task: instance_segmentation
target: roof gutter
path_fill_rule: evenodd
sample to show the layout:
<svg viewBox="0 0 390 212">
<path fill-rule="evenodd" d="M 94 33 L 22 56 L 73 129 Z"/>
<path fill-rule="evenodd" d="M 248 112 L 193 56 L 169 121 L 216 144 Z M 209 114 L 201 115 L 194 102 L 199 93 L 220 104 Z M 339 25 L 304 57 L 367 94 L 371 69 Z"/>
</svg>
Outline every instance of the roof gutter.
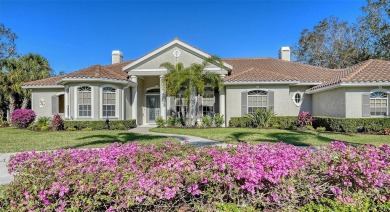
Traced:
<svg viewBox="0 0 390 212">
<path fill-rule="evenodd" d="M 103 82 L 114 83 L 125 84 L 129 84 L 129 81 L 125 80 L 119 80 L 104 78 L 63 78 L 57 83 L 74 82 Z"/>
<path fill-rule="evenodd" d="M 33 89 L 46 88 L 44 89 L 49 88 L 64 88 L 64 86 L 62 85 L 24 85 L 20 87 L 23 89 Z"/>
<path fill-rule="evenodd" d="M 279 84 L 295 85 L 301 83 L 298 81 L 251 81 L 249 82 L 224 82 L 224 85 L 245 85 L 262 84 L 276 84 L 281 85 Z"/>
<path fill-rule="evenodd" d="M 362 87 L 379 86 L 390 86 L 390 82 L 356 82 L 352 83 L 340 83 L 324 87 L 312 90 L 306 90 L 306 92 L 304 93 L 311 94 L 316 93 L 328 90 L 334 89 L 340 87 Z"/>
</svg>

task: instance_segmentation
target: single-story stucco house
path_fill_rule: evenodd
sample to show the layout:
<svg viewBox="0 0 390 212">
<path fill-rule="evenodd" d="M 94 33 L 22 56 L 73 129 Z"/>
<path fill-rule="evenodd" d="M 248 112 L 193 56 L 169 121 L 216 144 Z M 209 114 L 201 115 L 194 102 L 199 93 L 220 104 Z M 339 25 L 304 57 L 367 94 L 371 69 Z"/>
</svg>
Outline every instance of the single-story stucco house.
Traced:
<svg viewBox="0 0 390 212">
<path fill-rule="evenodd" d="M 233 117 L 239 117 L 260 107 L 273 107 L 275 114 L 282 116 L 296 116 L 302 111 L 308 111 L 317 116 L 341 117 L 348 118 L 375 117 L 388 117 L 390 113 L 390 62 L 379 60 L 368 60 L 347 68 L 335 70 L 292 62 L 290 62 L 290 48 L 282 47 L 279 52 L 279 59 L 269 58 L 223 58 L 223 66 L 219 67 L 214 64 L 210 64 L 206 71 L 218 73 L 224 80 L 225 87 L 221 90 L 206 88 L 205 94 L 202 100 L 201 110 L 203 114 L 219 113 L 224 115 L 226 124 Z M 123 54 L 119 51 L 112 51 L 112 65 L 94 65 L 78 71 L 64 75 L 25 83 L 23 88 L 32 90 L 32 109 L 36 112 L 38 117 L 51 116 L 59 112 L 65 119 L 80 120 L 103 120 L 107 118 L 120 120 L 135 119 L 138 125 L 152 124 L 159 115 L 165 118 L 180 107 L 180 102 L 174 97 L 167 96 L 161 86 L 164 81 L 165 69 L 160 68 L 160 64 L 167 62 L 175 63 L 180 62 L 187 66 L 193 63 L 201 63 L 209 54 L 178 39 L 174 40 L 135 60 L 123 61 Z"/>
</svg>

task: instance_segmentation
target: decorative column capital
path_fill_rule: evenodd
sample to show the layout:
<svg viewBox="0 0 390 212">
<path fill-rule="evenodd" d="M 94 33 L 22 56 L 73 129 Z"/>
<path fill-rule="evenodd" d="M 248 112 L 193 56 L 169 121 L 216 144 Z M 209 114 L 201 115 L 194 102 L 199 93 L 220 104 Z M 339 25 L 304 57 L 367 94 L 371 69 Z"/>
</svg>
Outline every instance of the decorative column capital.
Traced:
<svg viewBox="0 0 390 212">
<path fill-rule="evenodd" d="M 131 81 L 134 81 L 132 82 L 137 83 L 137 78 L 139 77 L 135 76 L 130 76 Z"/>
</svg>

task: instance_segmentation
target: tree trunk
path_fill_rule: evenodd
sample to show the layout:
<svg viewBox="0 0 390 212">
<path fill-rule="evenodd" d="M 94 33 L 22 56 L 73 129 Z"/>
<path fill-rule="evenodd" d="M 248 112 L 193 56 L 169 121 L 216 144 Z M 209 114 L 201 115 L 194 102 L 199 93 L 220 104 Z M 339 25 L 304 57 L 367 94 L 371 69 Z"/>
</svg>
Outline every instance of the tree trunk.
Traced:
<svg viewBox="0 0 390 212">
<path fill-rule="evenodd" d="M 197 96 L 196 92 L 197 93 L 195 89 L 194 90 L 191 94 L 190 109 L 190 114 L 191 118 L 190 120 L 191 126 L 195 126 L 195 124 L 197 120 L 196 108 L 197 104 Z"/>
<path fill-rule="evenodd" d="M 12 118 L 12 114 L 15 109 L 15 98 L 11 93 L 9 96 L 9 106 L 10 116 L 9 115 L 11 121 Z"/>
<path fill-rule="evenodd" d="M 29 100 L 26 96 L 24 98 L 23 96 L 22 106 L 21 104 L 21 109 L 27 109 L 29 101 Z"/>
</svg>

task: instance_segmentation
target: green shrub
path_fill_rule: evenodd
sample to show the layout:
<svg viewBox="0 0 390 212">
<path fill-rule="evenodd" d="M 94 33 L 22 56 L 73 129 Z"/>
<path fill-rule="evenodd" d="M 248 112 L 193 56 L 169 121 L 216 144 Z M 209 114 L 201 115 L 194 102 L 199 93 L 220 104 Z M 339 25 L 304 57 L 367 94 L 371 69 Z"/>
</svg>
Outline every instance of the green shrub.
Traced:
<svg viewBox="0 0 390 212">
<path fill-rule="evenodd" d="M 326 128 L 324 127 L 317 127 L 316 130 L 318 132 L 322 132 L 326 131 Z"/>
<path fill-rule="evenodd" d="M 74 128 L 78 130 L 81 130 L 88 127 L 93 129 L 94 130 L 104 130 L 105 128 L 106 123 L 105 120 L 93 121 L 71 121 L 65 120 L 64 123 L 65 129 L 72 128 Z M 118 129 L 118 125 L 121 124 L 125 126 L 125 129 L 129 129 L 137 127 L 136 126 L 136 121 L 134 120 L 112 120 L 114 121 L 110 121 L 110 128 L 113 129 Z"/>
<path fill-rule="evenodd" d="M 38 129 L 40 129 L 40 131 L 48 131 L 49 129 L 49 127 L 47 126 L 42 126 Z"/>
<path fill-rule="evenodd" d="M 313 126 L 316 127 L 322 126 L 326 128 L 327 131 L 344 132 L 355 132 L 359 131 L 370 132 L 381 132 L 385 129 L 390 127 L 390 118 L 343 118 L 323 117 L 316 117 L 313 122 Z"/>
<path fill-rule="evenodd" d="M 253 127 L 257 128 L 258 127 L 262 128 L 265 127 L 265 128 L 269 127 L 271 120 L 275 115 L 272 108 L 268 109 L 262 108 L 258 108 L 255 112 L 251 114 L 251 113 L 246 114 L 246 116 L 250 122 L 250 126 Z"/>
<path fill-rule="evenodd" d="M 40 128 L 40 127 L 45 126 L 50 126 L 51 124 L 51 118 L 49 117 L 39 117 L 35 124 L 36 126 Z"/>
<path fill-rule="evenodd" d="M 73 127 L 70 127 L 65 130 L 69 131 L 77 131 L 77 129 Z"/>
<path fill-rule="evenodd" d="M 9 127 L 10 123 L 7 121 L 0 120 L 0 127 Z"/>
<path fill-rule="evenodd" d="M 90 127 L 85 127 L 87 128 L 83 128 L 82 131 L 90 131 L 94 130 Z"/>
<path fill-rule="evenodd" d="M 176 117 L 172 116 L 171 116 L 167 118 L 167 122 L 166 122 L 168 127 L 174 127 L 176 123 Z"/>
<path fill-rule="evenodd" d="M 222 115 L 218 113 L 217 112 L 214 116 L 214 122 L 216 127 L 221 127 L 224 123 L 224 115 Z"/>
<path fill-rule="evenodd" d="M 312 126 L 310 125 L 307 125 L 306 128 L 306 130 L 313 131 L 316 129 Z"/>
<path fill-rule="evenodd" d="M 166 123 L 167 122 L 163 119 L 164 118 L 160 116 L 158 117 L 157 117 L 155 121 L 156 121 L 157 127 L 162 128 L 160 127 L 165 127 Z"/>
<path fill-rule="evenodd" d="M 206 128 L 206 127 L 210 127 L 212 124 L 210 117 L 211 116 L 206 115 L 202 117 L 202 126 Z"/>
<path fill-rule="evenodd" d="M 292 129 L 296 128 L 295 124 L 296 118 L 296 116 L 274 116 L 270 121 L 269 126 L 280 129 Z M 229 121 L 229 126 L 232 127 L 249 127 L 250 125 L 250 120 L 246 117 L 232 117 Z"/>
</svg>

